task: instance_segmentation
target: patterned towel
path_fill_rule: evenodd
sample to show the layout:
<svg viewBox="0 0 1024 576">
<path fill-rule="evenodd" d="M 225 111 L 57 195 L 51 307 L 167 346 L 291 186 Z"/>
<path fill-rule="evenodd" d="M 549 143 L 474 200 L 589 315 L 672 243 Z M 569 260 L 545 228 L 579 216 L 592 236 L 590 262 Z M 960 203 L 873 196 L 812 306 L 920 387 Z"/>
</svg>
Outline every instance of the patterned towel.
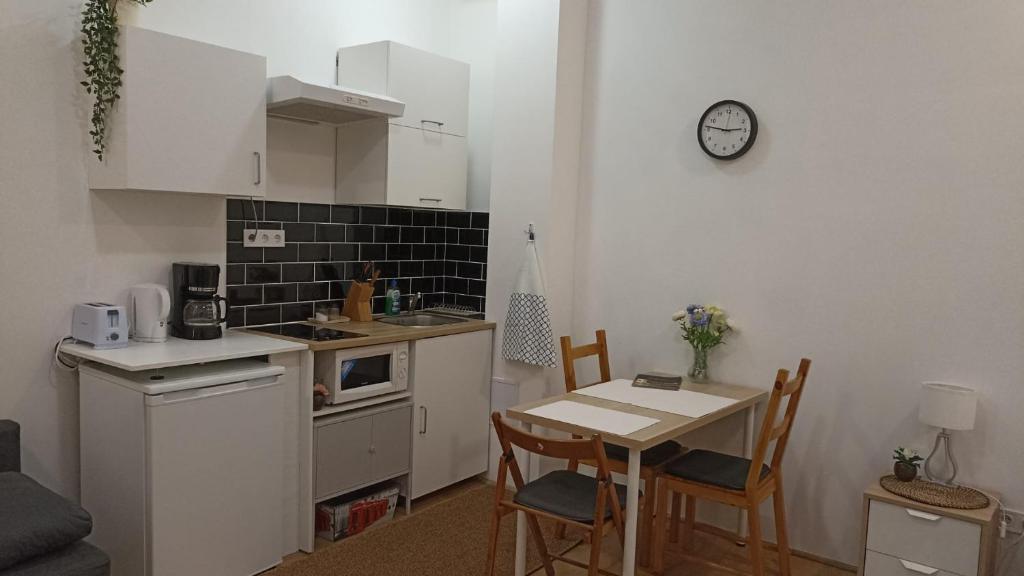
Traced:
<svg viewBox="0 0 1024 576">
<path fill-rule="evenodd" d="M 517 286 L 510 298 L 504 330 L 503 345 L 503 355 L 504 359 L 545 367 L 555 367 L 555 350 L 548 306 L 535 242 L 531 240 L 527 244 L 525 259 L 519 275 Z"/>
</svg>

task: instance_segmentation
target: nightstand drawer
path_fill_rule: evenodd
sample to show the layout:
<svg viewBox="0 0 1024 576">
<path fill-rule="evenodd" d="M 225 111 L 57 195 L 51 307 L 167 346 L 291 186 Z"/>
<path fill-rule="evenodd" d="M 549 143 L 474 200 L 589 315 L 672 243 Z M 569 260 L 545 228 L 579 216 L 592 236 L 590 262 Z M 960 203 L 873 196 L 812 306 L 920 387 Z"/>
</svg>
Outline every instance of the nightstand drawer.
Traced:
<svg viewBox="0 0 1024 576">
<path fill-rule="evenodd" d="M 977 576 L 981 543 L 981 526 L 970 522 L 873 500 L 870 503 L 866 549 L 963 576 Z"/>
<path fill-rule="evenodd" d="M 957 576 L 956 574 L 929 566 L 904 560 L 869 550 L 866 554 L 864 576 Z"/>
</svg>

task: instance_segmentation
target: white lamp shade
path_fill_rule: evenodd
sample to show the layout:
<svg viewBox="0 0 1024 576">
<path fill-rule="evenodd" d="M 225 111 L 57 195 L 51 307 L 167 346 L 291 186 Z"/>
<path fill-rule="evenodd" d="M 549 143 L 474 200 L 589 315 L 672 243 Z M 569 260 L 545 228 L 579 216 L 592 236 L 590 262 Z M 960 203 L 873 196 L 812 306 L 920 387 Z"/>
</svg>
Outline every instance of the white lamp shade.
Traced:
<svg viewBox="0 0 1024 576">
<path fill-rule="evenodd" d="M 922 388 L 923 392 L 919 409 L 919 420 L 928 425 L 951 430 L 970 430 L 974 428 L 977 402 L 977 392 L 971 389 L 954 385 L 936 382 L 924 382 Z"/>
</svg>

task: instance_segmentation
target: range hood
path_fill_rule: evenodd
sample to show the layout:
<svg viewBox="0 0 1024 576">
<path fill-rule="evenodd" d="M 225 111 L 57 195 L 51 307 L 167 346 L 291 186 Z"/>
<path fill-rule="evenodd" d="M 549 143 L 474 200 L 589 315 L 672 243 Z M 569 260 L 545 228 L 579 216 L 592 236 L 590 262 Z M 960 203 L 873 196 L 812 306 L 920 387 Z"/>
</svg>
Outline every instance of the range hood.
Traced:
<svg viewBox="0 0 1024 576">
<path fill-rule="evenodd" d="M 372 118 L 385 118 L 403 116 L 405 103 L 390 97 L 338 86 L 325 86 L 304 82 L 291 76 L 278 76 L 268 79 L 267 98 L 267 115 L 310 123 L 337 125 Z"/>
</svg>

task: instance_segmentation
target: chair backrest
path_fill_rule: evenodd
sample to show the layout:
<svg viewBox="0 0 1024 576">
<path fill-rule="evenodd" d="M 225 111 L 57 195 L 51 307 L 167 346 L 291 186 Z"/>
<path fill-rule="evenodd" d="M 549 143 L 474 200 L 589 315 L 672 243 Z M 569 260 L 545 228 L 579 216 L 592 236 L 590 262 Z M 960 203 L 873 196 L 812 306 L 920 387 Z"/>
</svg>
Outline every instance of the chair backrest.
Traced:
<svg viewBox="0 0 1024 576">
<path fill-rule="evenodd" d="M 596 331 L 596 342 L 573 348 L 570 336 L 562 336 L 560 340 L 566 391 L 571 393 L 577 389 L 576 375 L 574 362 L 579 359 L 594 356 L 598 357 L 601 381 L 595 383 L 607 382 L 611 379 L 608 350 L 605 330 L 601 329 Z"/>
<path fill-rule="evenodd" d="M 761 431 L 756 444 L 746 484 L 747 491 L 752 491 L 757 485 L 760 478 L 760 470 L 767 456 L 767 452 L 772 442 L 776 442 L 770 465 L 772 472 L 781 475 L 781 463 L 799 404 L 811 362 L 808 358 L 801 360 L 795 379 L 789 379 L 789 370 L 779 369 L 769 401 Z M 788 398 L 784 416 L 777 422 L 783 398 Z"/>
</svg>

